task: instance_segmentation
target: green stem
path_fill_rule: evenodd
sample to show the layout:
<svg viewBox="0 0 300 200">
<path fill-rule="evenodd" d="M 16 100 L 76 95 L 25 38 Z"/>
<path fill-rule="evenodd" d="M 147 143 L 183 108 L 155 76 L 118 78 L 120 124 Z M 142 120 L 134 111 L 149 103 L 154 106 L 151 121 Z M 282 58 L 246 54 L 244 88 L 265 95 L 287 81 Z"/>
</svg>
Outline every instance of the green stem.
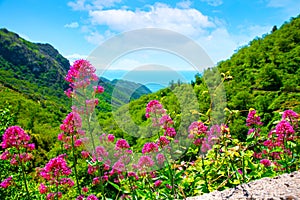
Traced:
<svg viewBox="0 0 300 200">
<path fill-rule="evenodd" d="M 149 186 L 149 190 L 150 194 L 152 200 L 154 199 L 151 189 L 150 180 L 149 182 L 148 178 L 146 178 Z"/>
<path fill-rule="evenodd" d="M 206 189 L 207 192 L 209 192 L 207 179 L 205 171 L 205 169 L 204 156 L 200 156 L 203 158 L 201 158 L 202 162 L 202 166 L 204 173 L 204 177 Z"/>
<path fill-rule="evenodd" d="M 101 166 L 99 166 L 98 169 L 99 176 L 100 182 L 100 189 L 103 196 L 104 197 L 105 197 L 104 192 L 104 187 L 102 178 L 103 172 L 101 168 Z"/>
<path fill-rule="evenodd" d="M 74 169 L 76 182 L 77 188 L 79 195 L 81 195 L 81 192 L 78 179 L 78 175 L 76 166 L 77 164 L 77 160 L 75 154 L 74 150 L 75 151 L 74 141 L 74 137 L 73 134 L 71 138 L 72 142 L 72 152 L 74 165 Z"/>
<path fill-rule="evenodd" d="M 86 90 L 84 90 L 84 101 L 85 101 L 84 105 L 86 113 L 84 113 L 88 116 L 86 118 L 88 126 L 88 132 L 89 132 L 92 143 L 93 149 L 93 153 L 95 153 L 95 149 L 96 145 L 95 147 L 95 142 L 92 134 L 90 122 L 91 114 L 93 113 L 88 113 L 86 100 L 87 100 Z"/>
<path fill-rule="evenodd" d="M 160 146 L 162 150 L 164 156 L 168 167 L 169 174 L 169 178 L 171 181 L 172 190 L 171 192 L 175 198 L 175 192 L 174 187 L 175 183 L 174 185 L 174 179 L 173 172 L 171 168 L 171 166 L 168 159 L 165 154 L 163 150 L 163 148 L 161 144 L 160 145 Z M 157 132 L 157 133 L 158 137 L 158 141 L 160 138 L 159 132 Z"/>
<path fill-rule="evenodd" d="M 19 157 L 19 161 L 21 164 L 22 175 L 24 182 L 26 192 L 27 196 L 27 199 L 29 200 L 30 199 L 30 195 L 27 184 L 26 176 L 25 172 L 25 168 L 23 164 L 23 163 L 20 158 L 21 156 L 19 149 L 18 151 Z"/>
<path fill-rule="evenodd" d="M 286 167 L 285 170 L 287 173 L 290 173 L 289 168 L 287 161 L 288 157 L 287 159 L 287 156 L 285 152 L 285 148 L 286 150 L 289 149 L 285 147 L 287 147 L 287 143 L 285 137 L 287 136 L 285 135 L 283 139 L 284 140 L 284 144 L 283 151 L 285 162 Z"/>
<path fill-rule="evenodd" d="M 130 187 L 133 193 L 133 200 L 137 200 L 137 195 L 135 189 L 133 187 L 132 181 L 130 177 L 129 178 L 128 176 L 129 180 Z"/>
<path fill-rule="evenodd" d="M 56 185 L 56 200 L 58 200 L 58 183 Z M 57 182 L 60 182 L 58 180 L 59 176 L 58 173 L 56 178 Z"/>
<path fill-rule="evenodd" d="M 243 180 L 243 184 L 245 181 L 245 167 L 244 158 L 244 154 L 242 157 L 242 172 Z"/>
</svg>

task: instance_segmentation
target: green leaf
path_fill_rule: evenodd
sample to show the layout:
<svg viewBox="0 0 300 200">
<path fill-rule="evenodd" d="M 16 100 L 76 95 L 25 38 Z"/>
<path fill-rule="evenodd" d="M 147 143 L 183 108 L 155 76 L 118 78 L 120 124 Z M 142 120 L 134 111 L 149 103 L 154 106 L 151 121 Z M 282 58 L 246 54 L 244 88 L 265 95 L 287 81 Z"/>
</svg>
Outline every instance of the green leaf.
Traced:
<svg viewBox="0 0 300 200">
<path fill-rule="evenodd" d="M 109 183 L 110 184 L 116 189 L 120 191 L 122 191 L 118 185 L 110 181 L 108 181 Z"/>
</svg>

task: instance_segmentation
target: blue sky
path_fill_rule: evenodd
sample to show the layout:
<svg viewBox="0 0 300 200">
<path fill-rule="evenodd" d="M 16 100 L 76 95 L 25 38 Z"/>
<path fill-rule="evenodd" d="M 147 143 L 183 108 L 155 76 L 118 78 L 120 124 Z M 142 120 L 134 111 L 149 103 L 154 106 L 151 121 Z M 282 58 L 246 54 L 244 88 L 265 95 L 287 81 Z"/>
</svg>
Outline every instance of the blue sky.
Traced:
<svg viewBox="0 0 300 200">
<path fill-rule="evenodd" d="M 274 25 L 280 27 L 283 23 L 300 14 L 300 0 L 294 0 L 185 0 L 181 1 L 127 0 L 61 0 L 57 1 L 51 0 L 0 0 L 0 27 L 8 29 L 33 42 L 51 43 L 64 56 L 70 59 L 86 57 L 100 44 L 110 38 L 125 31 L 151 27 L 162 28 L 178 32 L 197 42 L 207 53 L 215 63 L 228 58 L 241 46 L 246 44 L 254 38 L 270 32 Z M 141 60 L 135 59 L 139 54 L 129 56 L 116 64 L 116 69 L 126 65 L 141 65 Z"/>
</svg>

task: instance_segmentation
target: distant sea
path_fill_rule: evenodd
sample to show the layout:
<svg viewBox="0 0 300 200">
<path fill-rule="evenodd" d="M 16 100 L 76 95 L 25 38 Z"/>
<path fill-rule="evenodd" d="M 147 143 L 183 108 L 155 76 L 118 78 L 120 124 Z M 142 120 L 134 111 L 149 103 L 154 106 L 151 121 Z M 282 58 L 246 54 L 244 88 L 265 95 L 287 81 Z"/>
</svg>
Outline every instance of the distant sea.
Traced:
<svg viewBox="0 0 300 200">
<path fill-rule="evenodd" d="M 107 70 L 102 73 L 97 72 L 99 73 L 96 74 L 100 76 L 109 79 L 109 80 L 120 79 L 126 80 L 142 84 L 149 88 L 152 92 L 155 92 L 161 89 L 169 86 L 171 82 L 177 83 L 180 79 L 180 82 L 187 83 L 191 83 L 191 81 L 195 80 L 195 75 L 201 72 L 195 71 L 175 71 L 171 70 L 167 71 L 149 70 L 137 71 L 115 70 Z"/>
</svg>

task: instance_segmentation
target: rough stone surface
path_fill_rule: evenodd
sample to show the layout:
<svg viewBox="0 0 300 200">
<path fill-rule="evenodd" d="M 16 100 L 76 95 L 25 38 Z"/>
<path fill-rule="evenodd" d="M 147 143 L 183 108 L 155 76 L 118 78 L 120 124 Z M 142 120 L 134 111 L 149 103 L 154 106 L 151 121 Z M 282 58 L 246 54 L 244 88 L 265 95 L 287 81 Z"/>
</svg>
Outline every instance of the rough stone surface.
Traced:
<svg viewBox="0 0 300 200">
<path fill-rule="evenodd" d="M 283 174 L 273 178 L 263 178 L 259 180 L 252 181 L 248 183 L 242 184 L 234 188 L 229 189 L 222 191 L 215 191 L 210 193 L 195 197 L 190 197 L 186 200 L 300 200 L 300 171 L 296 171 L 289 174 Z"/>
</svg>

